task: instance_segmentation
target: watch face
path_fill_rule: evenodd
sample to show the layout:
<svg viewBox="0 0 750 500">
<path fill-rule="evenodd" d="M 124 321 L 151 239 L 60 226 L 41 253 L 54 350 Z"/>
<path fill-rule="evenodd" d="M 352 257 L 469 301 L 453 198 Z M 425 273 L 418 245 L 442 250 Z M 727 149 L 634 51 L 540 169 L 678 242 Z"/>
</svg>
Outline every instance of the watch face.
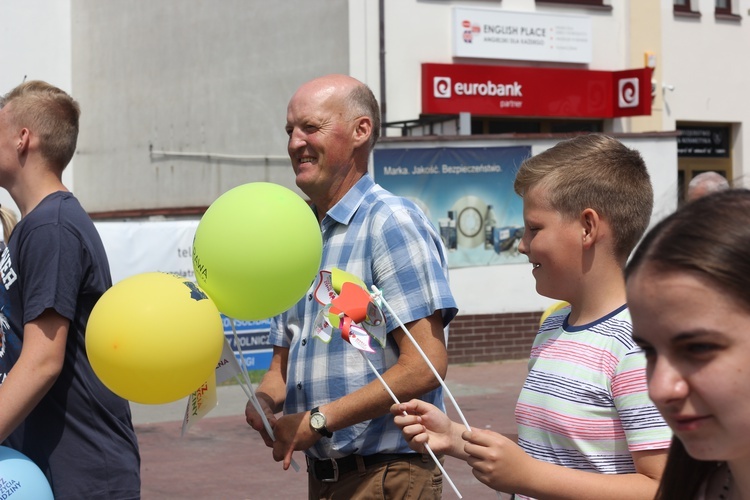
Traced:
<svg viewBox="0 0 750 500">
<path fill-rule="evenodd" d="M 311 416 L 310 423 L 311 421 L 311 426 L 315 429 L 321 429 L 325 426 L 326 422 L 325 416 L 320 413 L 316 413 Z"/>
</svg>

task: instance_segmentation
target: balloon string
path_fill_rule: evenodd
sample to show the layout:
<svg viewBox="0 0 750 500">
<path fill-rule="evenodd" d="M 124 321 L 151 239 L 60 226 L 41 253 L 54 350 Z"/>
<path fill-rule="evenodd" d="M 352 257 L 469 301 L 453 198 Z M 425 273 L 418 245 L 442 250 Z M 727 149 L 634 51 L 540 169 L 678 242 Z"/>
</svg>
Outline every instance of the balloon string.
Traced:
<svg viewBox="0 0 750 500">
<path fill-rule="evenodd" d="M 456 401 L 448 387 L 440 376 L 432 363 L 395 312 L 390 306 L 383 296 L 381 291 L 374 285 L 371 286 L 377 301 L 382 302 L 397 322 L 400 327 L 405 333 L 425 361 L 451 401 L 467 431 L 471 432 L 471 428 L 468 423 Z"/>
<path fill-rule="evenodd" d="M 462 496 L 446 471 L 431 449 L 428 443 L 425 443 L 424 447 L 431 457 L 460 500 Z M 358 349 L 357 350 L 368 364 L 371 369 L 384 387 L 392 399 L 396 404 L 400 404 L 400 402 L 370 360 L 365 356 L 363 352 Z M 409 415 L 404 410 L 403 415 Z"/>
<path fill-rule="evenodd" d="M 275 436 L 268 420 L 255 394 L 255 389 L 249 377 L 242 350 L 236 330 L 234 320 L 233 318 L 229 318 L 236 346 L 241 358 L 241 372 L 246 383 L 248 387 L 245 387 L 241 382 L 240 385 L 252 403 L 254 408 L 261 418 L 265 429 L 272 441 L 275 441 Z M 292 457 L 291 461 L 291 465 L 296 472 L 299 472 L 300 467 Z"/>
</svg>

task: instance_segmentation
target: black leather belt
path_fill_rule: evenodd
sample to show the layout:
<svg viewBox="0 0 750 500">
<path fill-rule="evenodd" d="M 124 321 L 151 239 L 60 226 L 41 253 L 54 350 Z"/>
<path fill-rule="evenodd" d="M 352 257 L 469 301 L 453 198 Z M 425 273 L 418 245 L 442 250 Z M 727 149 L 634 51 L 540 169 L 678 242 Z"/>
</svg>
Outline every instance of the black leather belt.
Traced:
<svg viewBox="0 0 750 500">
<path fill-rule="evenodd" d="M 377 454 L 365 456 L 352 455 L 336 459 L 318 459 L 307 457 L 308 471 L 317 480 L 324 482 L 336 482 L 342 476 L 350 472 L 357 470 L 357 457 L 360 457 L 365 467 L 370 467 L 378 464 L 408 459 L 419 455 L 415 453 L 405 453 L 403 454 Z"/>
</svg>

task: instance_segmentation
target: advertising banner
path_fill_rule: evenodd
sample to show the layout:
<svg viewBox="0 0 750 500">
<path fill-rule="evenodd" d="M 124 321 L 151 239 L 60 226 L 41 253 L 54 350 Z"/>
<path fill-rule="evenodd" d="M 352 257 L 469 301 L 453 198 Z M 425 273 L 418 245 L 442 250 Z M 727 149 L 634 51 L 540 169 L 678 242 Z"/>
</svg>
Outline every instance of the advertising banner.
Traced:
<svg viewBox="0 0 750 500">
<path fill-rule="evenodd" d="M 424 212 L 438 230 L 448 253 L 448 260 L 450 268 L 495 265 L 527 262 L 526 257 L 518 253 L 517 246 L 523 232 L 522 200 L 513 190 L 515 175 L 520 163 L 531 154 L 531 146 L 505 147 L 435 148 L 411 149 L 375 149 L 374 154 L 374 176 L 377 183 L 393 193 L 413 200 Z"/>
<path fill-rule="evenodd" d="M 453 37 L 453 56 L 461 57 L 575 63 L 589 64 L 592 60 L 592 27 L 591 18 L 587 16 L 558 15 L 490 9 L 455 7 L 453 11 L 452 29 Z"/>
<path fill-rule="evenodd" d="M 510 116 L 576 118 L 595 118 L 600 119 L 651 114 L 651 67 L 612 72 L 554 68 L 517 67 L 424 63 L 422 67 L 422 114 L 448 115 L 466 112 L 482 116 Z"/>
<path fill-rule="evenodd" d="M 250 321 L 242 321 L 234 320 L 234 332 L 232 328 L 232 320 L 222 315 L 225 336 L 226 336 L 232 349 L 239 360 L 239 353 L 241 352 L 246 366 L 248 370 L 260 369 L 268 369 L 272 356 L 272 348 L 269 343 L 270 320 Z M 233 333 L 237 333 L 238 346 Z"/>
<path fill-rule="evenodd" d="M 677 139 L 678 151 L 678 157 L 695 157 L 728 158 L 730 149 L 730 127 L 726 126 L 677 126 L 678 135 Z"/>
</svg>

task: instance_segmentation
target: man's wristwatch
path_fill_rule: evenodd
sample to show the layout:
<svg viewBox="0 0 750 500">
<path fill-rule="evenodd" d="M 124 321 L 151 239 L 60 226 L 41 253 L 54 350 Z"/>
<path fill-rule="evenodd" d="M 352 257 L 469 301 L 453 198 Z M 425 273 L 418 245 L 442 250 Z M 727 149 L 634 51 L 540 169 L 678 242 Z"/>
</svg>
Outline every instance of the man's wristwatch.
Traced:
<svg viewBox="0 0 750 500">
<path fill-rule="evenodd" d="M 332 433 L 326 428 L 326 418 L 324 414 L 319 411 L 319 407 L 316 407 L 311 410 L 310 415 L 310 424 L 311 428 L 323 436 L 328 438 L 332 437 Z"/>
</svg>

